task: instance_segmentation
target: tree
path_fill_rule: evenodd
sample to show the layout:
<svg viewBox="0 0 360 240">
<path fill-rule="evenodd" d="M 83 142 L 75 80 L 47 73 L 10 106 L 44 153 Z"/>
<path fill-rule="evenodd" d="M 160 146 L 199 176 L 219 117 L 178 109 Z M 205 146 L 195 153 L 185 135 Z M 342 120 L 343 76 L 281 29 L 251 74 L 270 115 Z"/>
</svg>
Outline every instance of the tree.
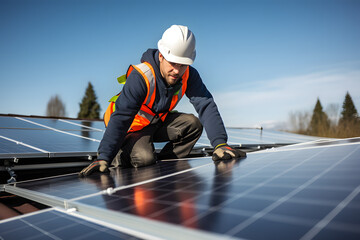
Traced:
<svg viewBox="0 0 360 240">
<path fill-rule="evenodd" d="M 321 104 L 319 98 L 318 98 L 314 109 L 313 112 L 308 131 L 310 135 L 321 136 L 326 136 L 328 133 L 330 125 L 330 122 L 326 113 L 324 112 Z"/>
<path fill-rule="evenodd" d="M 354 121 L 358 120 L 358 114 L 351 97 L 349 93 L 350 92 L 347 92 L 343 103 L 342 108 L 343 108 L 341 114 L 340 122 L 343 121 L 347 122 L 348 121 Z"/>
<path fill-rule="evenodd" d="M 59 117 L 65 117 L 66 113 L 65 108 L 65 106 L 58 95 L 56 95 L 51 97 L 47 105 L 46 114 L 46 116 Z"/>
<path fill-rule="evenodd" d="M 339 132 L 340 132 L 342 137 L 349 137 L 358 136 L 360 133 L 360 122 L 358 114 L 349 92 L 347 92 L 342 106 L 342 110 L 341 115 L 338 126 Z"/>
<path fill-rule="evenodd" d="M 78 105 L 80 105 L 80 110 L 78 114 L 78 118 L 89 119 L 99 119 L 100 107 L 100 106 L 97 102 L 97 98 L 93 88 L 92 84 L 89 82 L 83 98 L 82 97 L 82 102 Z"/>
</svg>

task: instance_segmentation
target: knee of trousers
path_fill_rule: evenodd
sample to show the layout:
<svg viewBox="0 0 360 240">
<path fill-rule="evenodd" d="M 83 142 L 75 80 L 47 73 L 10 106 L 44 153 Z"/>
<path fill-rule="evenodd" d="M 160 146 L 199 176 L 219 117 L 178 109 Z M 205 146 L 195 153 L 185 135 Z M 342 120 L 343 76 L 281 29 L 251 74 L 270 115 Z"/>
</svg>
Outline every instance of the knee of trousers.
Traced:
<svg viewBox="0 0 360 240">
<path fill-rule="evenodd" d="M 203 126 L 198 118 L 192 114 L 187 114 L 185 118 L 186 123 L 188 124 L 189 128 L 190 131 L 194 131 L 199 133 L 199 135 L 201 135 L 203 130 Z"/>
<path fill-rule="evenodd" d="M 155 163 L 156 161 L 156 156 L 153 152 L 143 151 L 137 151 L 136 153 L 132 153 L 131 156 L 131 163 L 133 167 L 141 167 L 151 165 Z"/>
</svg>

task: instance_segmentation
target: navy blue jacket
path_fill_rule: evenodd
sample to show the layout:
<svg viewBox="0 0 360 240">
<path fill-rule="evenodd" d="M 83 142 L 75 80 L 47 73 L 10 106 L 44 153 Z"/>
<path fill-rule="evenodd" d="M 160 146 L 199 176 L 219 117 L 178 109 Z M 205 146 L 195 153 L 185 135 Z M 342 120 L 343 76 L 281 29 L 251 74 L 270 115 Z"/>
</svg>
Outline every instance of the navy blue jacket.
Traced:
<svg viewBox="0 0 360 240">
<path fill-rule="evenodd" d="M 115 104 L 115 111 L 111 117 L 98 150 L 98 159 L 111 162 L 117 153 L 124 140 L 128 130 L 134 118 L 146 97 L 147 93 L 147 88 L 145 82 L 137 71 L 132 71 L 128 77 L 120 95 Z M 185 94 L 190 100 L 198 114 L 200 120 L 204 127 L 212 146 L 227 142 L 227 136 L 224 125 L 216 105 L 211 94 L 202 81 L 199 74 L 196 69 L 190 66 L 189 73 L 189 77 L 187 87 Z M 160 73 L 159 53 L 157 49 L 149 49 L 142 55 L 141 62 L 145 61 L 151 64 L 156 74 L 156 95 L 153 107 L 154 113 L 166 112 L 170 107 L 172 97 L 178 90 L 182 84 L 180 80 L 174 86 L 168 86 Z"/>
</svg>

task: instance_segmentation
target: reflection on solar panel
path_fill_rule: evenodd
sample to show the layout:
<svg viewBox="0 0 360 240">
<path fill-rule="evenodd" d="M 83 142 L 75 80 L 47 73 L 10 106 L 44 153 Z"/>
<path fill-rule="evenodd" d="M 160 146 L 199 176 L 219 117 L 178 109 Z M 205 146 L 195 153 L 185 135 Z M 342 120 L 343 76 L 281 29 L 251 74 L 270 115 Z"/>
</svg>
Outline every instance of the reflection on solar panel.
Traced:
<svg viewBox="0 0 360 240">
<path fill-rule="evenodd" d="M 219 239 L 223 238 L 272 239 L 359 239 L 360 235 L 360 174 L 360 138 L 320 141 L 299 145 L 249 153 L 247 159 L 222 161 L 214 164 L 210 157 L 163 161 L 152 166 L 136 169 L 113 168 L 110 174 L 96 174 L 84 179 L 78 178 L 76 174 L 17 183 L 3 186 L 5 191 L 35 200 L 49 205 L 67 210 L 71 209 L 74 213 L 94 219 L 106 225 L 117 226 L 158 239 Z M 0 228 L 8 222 L 0 222 Z"/>
</svg>

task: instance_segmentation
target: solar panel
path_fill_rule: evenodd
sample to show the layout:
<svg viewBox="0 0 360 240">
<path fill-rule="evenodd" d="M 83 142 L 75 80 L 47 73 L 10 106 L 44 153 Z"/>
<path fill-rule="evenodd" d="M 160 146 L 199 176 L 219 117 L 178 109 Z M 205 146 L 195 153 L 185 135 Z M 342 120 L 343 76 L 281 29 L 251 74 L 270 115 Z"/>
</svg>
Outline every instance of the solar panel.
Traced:
<svg viewBox="0 0 360 240">
<path fill-rule="evenodd" d="M 11 157 L 16 158 L 33 157 L 55 157 L 78 156 L 96 155 L 98 145 L 102 137 L 104 130 L 92 127 L 93 122 L 86 121 L 81 124 L 81 121 L 70 121 L 59 119 L 31 118 L 21 117 L 12 117 L 0 116 L 0 139 L 7 146 L 0 149 L 0 158 L 5 159 Z M 15 148 L 13 142 L 19 146 L 19 151 Z"/>
<path fill-rule="evenodd" d="M 216 239 L 226 238 L 273 239 L 358 239 L 360 235 L 359 227 L 360 185 L 360 138 L 343 140 L 319 141 L 293 148 L 285 147 L 249 153 L 246 159 L 229 160 L 215 163 L 208 157 L 189 159 L 163 161 L 148 167 L 136 169 L 112 169 L 111 174 L 96 174 L 84 179 L 78 178 L 75 174 L 8 185 L 4 187 L 5 191 L 29 198 L 35 198 L 66 209 L 76 209 L 79 214 L 149 234 L 155 238 L 180 239 L 186 235 L 198 239 L 207 239 L 212 236 Z"/>
<path fill-rule="evenodd" d="M 40 149 L 35 148 L 25 144 L 20 144 L 16 141 L 13 141 L 5 137 L 1 136 L 0 137 L 0 148 L 1 156 L 4 158 L 10 158 L 14 157 L 14 153 L 15 153 L 20 157 L 30 157 L 28 156 L 35 157 L 39 157 L 39 158 L 47 156 L 47 152 Z"/>
</svg>

